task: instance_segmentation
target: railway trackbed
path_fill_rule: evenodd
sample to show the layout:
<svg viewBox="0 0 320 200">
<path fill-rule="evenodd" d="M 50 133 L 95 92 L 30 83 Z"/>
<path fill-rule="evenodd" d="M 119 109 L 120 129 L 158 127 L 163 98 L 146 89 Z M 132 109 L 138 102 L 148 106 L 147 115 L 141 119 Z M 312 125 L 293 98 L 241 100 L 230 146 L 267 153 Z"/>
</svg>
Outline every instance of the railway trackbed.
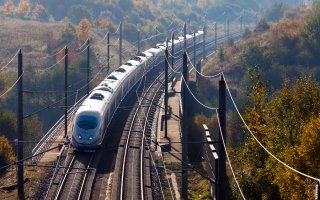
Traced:
<svg viewBox="0 0 320 200">
<path fill-rule="evenodd" d="M 56 199 L 54 200 L 63 199 L 81 199 L 85 189 L 85 185 L 89 176 L 91 172 L 95 168 L 92 168 L 93 161 L 95 156 L 95 152 L 69 152 L 65 158 L 65 165 L 56 170 L 52 178 L 50 183 L 48 193 L 47 191 L 46 199 Z"/>
<path fill-rule="evenodd" d="M 153 79 L 151 84 L 147 84 L 148 88 L 146 90 L 139 98 L 134 108 L 130 113 L 124 128 L 121 141 L 119 145 L 120 149 L 118 153 L 116 166 L 115 177 L 112 186 L 112 199 L 152 199 L 152 190 L 150 172 L 150 167 L 149 148 L 152 129 L 151 125 L 153 120 L 156 109 L 162 93 L 160 89 L 164 87 L 159 80 L 164 77 L 162 72 L 156 79 Z"/>
</svg>

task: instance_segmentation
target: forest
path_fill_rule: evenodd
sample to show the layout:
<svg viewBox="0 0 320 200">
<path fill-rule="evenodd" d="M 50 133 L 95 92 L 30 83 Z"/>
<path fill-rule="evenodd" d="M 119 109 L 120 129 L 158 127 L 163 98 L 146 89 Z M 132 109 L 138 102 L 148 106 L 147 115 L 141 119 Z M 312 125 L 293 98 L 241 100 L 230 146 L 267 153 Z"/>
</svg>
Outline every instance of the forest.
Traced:
<svg viewBox="0 0 320 200">
<path fill-rule="evenodd" d="M 245 30 L 241 36 L 247 40 L 234 44 L 226 44 L 220 49 L 215 57 L 208 60 L 204 67 L 203 74 L 215 74 L 219 69 L 224 72 L 234 98 L 242 116 L 248 127 L 242 122 L 229 96 L 228 98 L 227 135 L 228 152 L 231 157 L 231 163 L 243 193 L 246 199 L 314 199 L 317 181 L 301 175 L 292 170 L 288 166 L 313 177 L 320 177 L 318 153 L 320 149 L 319 136 L 320 138 L 319 119 L 320 75 L 318 53 L 320 49 L 320 32 L 318 24 L 320 17 L 319 2 L 312 8 L 302 7 L 286 10 L 282 19 L 277 23 L 262 17 L 254 31 Z M 217 106 L 218 91 L 217 86 L 217 80 L 211 80 L 203 78 L 197 86 L 198 98 L 207 105 Z M 195 109 L 203 112 L 196 112 L 193 118 L 194 123 L 191 127 L 194 133 L 201 133 L 201 123 L 207 123 L 214 130 L 213 137 L 217 139 L 218 129 L 215 114 L 194 103 Z M 230 172 L 229 176 L 230 192 L 229 199 L 242 199 L 233 177 Z M 283 162 L 279 162 L 275 157 Z"/>
</svg>

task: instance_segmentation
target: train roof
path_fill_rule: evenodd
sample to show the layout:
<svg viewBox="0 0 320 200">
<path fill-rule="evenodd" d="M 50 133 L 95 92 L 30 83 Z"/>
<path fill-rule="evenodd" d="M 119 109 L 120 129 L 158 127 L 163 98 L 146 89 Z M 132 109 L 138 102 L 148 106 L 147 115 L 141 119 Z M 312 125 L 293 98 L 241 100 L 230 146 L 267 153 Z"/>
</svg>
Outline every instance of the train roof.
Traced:
<svg viewBox="0 0 320 200">
<path fill-rule="evenodd" d="M 162 50 L 165 50 L 166 48 L 166 47 L 165 43 L 160 43 L 156 44 L 156 47 L 154 47 Z"/>
<path fill-rule="evenodd" d="M 194 37 L 192 36 L 194 35 L 188 34 L 186 35 L 186 39 L 190 39 Z"/>
<path fill-rule="evenodd" d="M 153 55 L 153 57 L 157 56 L 161 51 L 162 53 L 162 49 L 158 48 L 155 48 L 153 47 L 149 49 L 144 52 L 147 52 Z"/>
<path fill-rule="evenodd" d="M 154 54 L 150 52 L 146 51 L 145 52 L 139 53 L 138 56 L 142 56 L 148 59 L 155 56 L 154 55 Z"/>
<path fill-rule="evenodd" d="M 198 30 L 196 34 L 198 33 L 199 34 L 203 34 L 204 32 L 202 30 Z"/>
<path fill-rule="evenodd" d="M 97 87 L 98 88 L 93 89 L 89 96 L 86 98 L 77 111 L 76 115 L 82 115 L 87 114 L 94 115 L 101 118 L 103 114 L 103 110 L 105 110 L 108 103 L 109 102 L 112 95 L 113 94 L 109 91 L 103 90 L 102 89 Z"/>
<path fill-rule="evenodd" d="M 176 39 L 175 38 L 173 42 L 175 43 L 173 44 L 176 44 L 180 43 L 180 40 Z M 172 45 L 172 40 L 169 40 L 169 44 Z"/>
<path fill-rule="evenodd" d="M 128 65 L 123 65 L 119 67 L 116 71 L 124 72 L 122 71 L 125 70 L 128 74 L 132 72 L 136 67 L 137 66 L 134 66 L 130 65 L 132 66 Z"/>
</svg>

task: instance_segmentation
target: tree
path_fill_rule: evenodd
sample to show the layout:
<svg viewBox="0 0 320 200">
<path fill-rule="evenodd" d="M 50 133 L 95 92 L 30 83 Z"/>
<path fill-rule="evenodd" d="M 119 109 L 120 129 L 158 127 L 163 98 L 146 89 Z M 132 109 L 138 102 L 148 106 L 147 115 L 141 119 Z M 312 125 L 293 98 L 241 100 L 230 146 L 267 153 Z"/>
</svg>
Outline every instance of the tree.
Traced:
<svg viewBox="0 0 320 200">
<path fill-rule="evenodd" d="M 18 11 L 19 15 L 23 18 L 27 17 L 30 13 L 30 4 L 28 0 L 21 0 L 18 6 Z"/>
<path fill-rule="evenodd" d="M 320 147 L 320 104 L 318 100 L 320 97 L 320 85 L 315 80 L 308 78 L 301 78 L 295 81 L 292 85 L 289 81 L 285 81 L 283 88 L 273 93 L 271 97 L 266 98 L 266 93 L 262 83 L 257 79 L 261 75 L 256 75 L 249 90 L 249 103 L 246 107 L 245 119 L 251 130 L 262 144 L 277 157 L 281 160 L 298 170 L 315 177 L 320 177 L 320 171 L 318 167 L 320 161 L 318 154 Z M 246 141 L 243 145 L 237 152 L 236 159 L 241 164 L 239 169 L 241 178 L 240 183 L 244 188 L 249 199 L 260 199 L 263 195 L 267 199 L 310 199 L 314 190 L 315 182 L 296 173 L 285 167 L 270 156 L 257 144 L 253 138 L 249 135 Z"/>
<path fill-rule="evenodd" d="M 301 33 L 301 40 L 303 48 L 304 48 L 308 51 L 309 51 L 313 58 L 312 61 L 315 63 L 319 63 L 318 58 L 318 53 L 320 49 L 320 28 L 319 24 L 320 18 L 320 13 L 318 12 L 316 12 L 307 20 L 304 27 L 302 28 Z"/>
<path fill-rule="evenodd" d="M 32 13 L 32 17 L 33 19 L 37 19 L 41 21 L 48 21 L 49 17 L 49 15 L 42 4 L 37 4 L 33 10 Z"/>
<path fill-rule="evenodd" d="M 237 152 L 236 159 L 240 164 L 238 171 L 241 171 L 240 176 L 240 180 L 241 188 L 244 188 L 245 194 L 247 199 L 262 199 L 263 196 L 268 197 L 265 199 L 277 199 L 278 193 L 276 188 L 272 182 L 273 178 L 268 169 L 268 155 L 249 134 L 246 134 L 246 140 Z M 257 138 L 266 146 L 268 134 L 266 130 L 266 123 L 267 121 L 266 116 L 268 104 L 268 96 L 266 84 L 261 78 L 261 70 L 257 67 L 251 67 L 248 71 L 250 82 L 247 92 L 248 98 L 245 108 L 245 113 L 244 117 L 250 129 Z"/>
<path fill-rule="evenodd" d="M 12 15 L 14 11 L 15 7 L 14 9 L 14 5 L 13 0 L 9 0 L 5 3 L 4 8 L 4 13 L 7 15 Z"/>
<path fill-rule="evenodd" d="M 264 32 L 268 30 L 269 30 L 270 27 L 266 19 L 267 18 L 262 18 L 258 23 L 254 31 L 257 32 Z"/>
<path fill-rule="evenodd" d="M 72 41 L 75 37 L 77 33 L 76 30 L 76 28 L 70 23 L 66 23 L 63 28 L 62 33 L 61 32 L 63 42 L 68 42 Z"/>
<path fill-rule="evenodd" d="M 84 18 L 80 21 L 80 22 L 77 28 L 77 34 L 78 38 L 80 41 L 84 41 L 90 37 L 91 25 L 88 19 Z"/>
<path fill-rule="evenodd" d="M 270 66 L 270 62 L 271 63 L 269 59 L 265 54 L 262 48 L 259 46 L 255 44 L 251 44 L 246 50 L 242 56 L 241 57 L 241 65 L 246 68 L 248 69 L 253 68 L 258 66 L 262 71 L 266 71 Z"/>
<path fill-rule="evenodd" d="M 11 140 L 16 139 L 17 137 L 17 131 L 16 118 L 13 113 L 8 110 L 4 110 L 0 112 L 0 130 L 1 134 L 10 139 Z"/>
</svg>

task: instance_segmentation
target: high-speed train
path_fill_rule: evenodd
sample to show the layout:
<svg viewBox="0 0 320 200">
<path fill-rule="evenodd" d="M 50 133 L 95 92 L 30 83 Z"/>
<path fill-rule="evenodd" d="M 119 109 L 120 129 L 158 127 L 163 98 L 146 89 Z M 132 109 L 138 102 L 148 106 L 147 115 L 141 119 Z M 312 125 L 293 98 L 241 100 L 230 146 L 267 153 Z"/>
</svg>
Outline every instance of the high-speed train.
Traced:
<svg viewBox="0 0 320 200">
<path fill-rule="evenodd" d="M 101 144 L 105 135 L 105 130 L 108 126 L 114 114 L 121 102 L 132 88 L 143 76 L 143 74 L 148 72 L 155 66 L 154 63 L 159 63 L 163 59 L 162 57 L 166 48 L 166 42 L 160 43 L 144 52 L 139 54 L 128 61 L 106 77 L 99 85 L 92 90 L 76 112 L 72 128 L 72 134 L 71 143 L 77 150 L 88 151 L 98 148 Z M 179 37 L 174 40 L 174 48 L 175 52 L 178 52 L 184 48 L 184 37 Z M 199 31 L 195 34 L 197 43 L 202 42 L 203 31 Z M 193 43 L 193 34 L 186 34 L 187 47 L 188 46 Z M 168 41 L 168 50 L 171 50 L 172 41 Z"/>
</svg>

